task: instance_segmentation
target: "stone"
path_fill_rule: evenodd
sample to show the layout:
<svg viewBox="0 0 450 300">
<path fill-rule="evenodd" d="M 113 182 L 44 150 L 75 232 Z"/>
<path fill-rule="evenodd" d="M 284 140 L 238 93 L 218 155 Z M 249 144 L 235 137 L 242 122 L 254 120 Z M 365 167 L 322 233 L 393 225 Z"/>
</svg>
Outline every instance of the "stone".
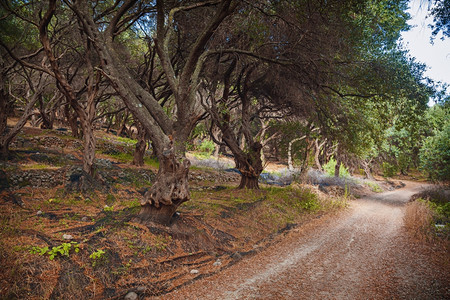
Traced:
<svg viewBox="0 0 450 300">
<path fill-rule="evenodd" d="M 146 287 L 144 286 L 141 286 L 137 287 L 136 291 L 139 293 L 142 293 L 146 291 Z"/>
<path fill-rule="evenodd" d="M 199 270 L 194 269 L 189 272 L 192 274 L 198 274 L 199 272 Z"/>
<path fill-rule="evenodd" d="M 139 297 L 138 296 L 135 292 L 131 292 L 127 293 L 127 294 L 124 299 L 127 300 L 135 300 Z"/>
<path fill-rule="evenodd" d="M 38 211 L 37 211 L 36 215 L 38 215 L 38 216 L 43 214 L 44 213 L 40 210 Z"/>
<path fill-rule="evenodd" d="M 235 260 L 238 260 L 242 258 L 242 255 L 238 252 L 236 252 L 232 254 L 231 257 L 232 258 Z"/>
<path fill-rule="evenodd" d="M 86 222 L 88 221 L 88 219 L 85 215 L 81 220 L 81 221 Z"/>
<path fill-rule="evenodd" d="M 222 264 L 223 263 L 219 260 L 218 260 L 214 262 L 213 265 L 214 266 L 221 266 Z"/>
<path fill-rule="evenodd" d="M 74 239 L 73 238 L 73 236 L 69 234 L 64 234 L 63 237 L 63 239 L 68 240 Z"/>
</svg>

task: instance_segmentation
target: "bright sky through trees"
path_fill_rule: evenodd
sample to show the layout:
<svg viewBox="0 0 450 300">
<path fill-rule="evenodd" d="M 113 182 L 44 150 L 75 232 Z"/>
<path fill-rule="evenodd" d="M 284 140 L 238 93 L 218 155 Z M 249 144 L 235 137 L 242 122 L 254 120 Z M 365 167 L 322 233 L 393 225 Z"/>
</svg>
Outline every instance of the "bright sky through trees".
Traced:
<svg viewBox="0 0 450 300">
<path fill-rule="evenodd" d="M 409 22 L 407 23 L 415 27 L 409 31 L 402 34 L 402 35 L 406 48 L 410 50 L 411 55 L 415 57 L 419 61 L 425 63 L 428 67 L 426 75 L 432 79 L 450 84 L 450 39 L 441 40 L 442 34 L 440 33 L 434 40 L 433 44 L 431 44 L 430 39 L 432 30 L 427 26 L 434 20 L 429 16 L 427 19 L 429 5 L 427 1 L 419 0 L 411 0 L 409 12 L 412 18 Z"/>
</svg>

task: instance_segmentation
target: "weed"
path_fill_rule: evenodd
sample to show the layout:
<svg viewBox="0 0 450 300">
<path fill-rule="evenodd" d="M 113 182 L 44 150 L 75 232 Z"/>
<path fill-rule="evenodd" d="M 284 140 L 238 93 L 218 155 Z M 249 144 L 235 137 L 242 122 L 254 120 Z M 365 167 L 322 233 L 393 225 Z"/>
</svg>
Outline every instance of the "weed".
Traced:
<svg viewBox="0 0 450 300">
<path fill-rule="evenodd" d="M 117 152 L 119 153 L 110 153 L 112 154 L 104 153 L 118 160 L 123 163 L 129 163 L 133 161 L 133 155 L 129 154 L 131 153 L 121 152 Z"/>
<path fill-rule="evenodd" d="M 157 169 L 159 168 L 159 160 L 158 162 L 157 158 L 148 157 L 144 157 L 144 163 L 147 165 Z"/>
<path fill-rule="evenodd" d="M 372 191 L 378 193 L 383 191 L 380 186 L 376 183 L 370 182 L 365 182 L 366 185 L 371 188 Z"/>
<path fill-rule="evenodd" d="M 53 246 L 51 250 L 47 246 L 42 248 L 38 246 L 34 246 L 28 251 L 32 254 L 47 255 L 49 255 L 49 259 L 52 260 L 56 257 L 59 256 L 64 256 L 69 257 L 70 251 L 73 249 L 77 254 L 79 251 L 79 244 L 76 242 L 71 241 L 73 242 L 67 243 L 62 243 L 61 245 L 54 247 Z"/>
<path fill-rule="evenodd" d="M 155 239 L 154 247 L 159 251 L 165 251 L 168 245 L 171 241 L 172 240 L 171 236 L 168 236 L 167 238 L 162 235 L 157 235 Z"/>
<path fill-rule="evenodd" d="M 128 209 L 129 208 L 141 207 L 139 206 L 141 205 L 139 200 L 135 198 L 134 200 L 130 201 L 127 202 Z"/>
<path fill-rule="evenodd" d="M 105 212 L 113 212 L 114 210 L 114 206 L 109 206 L 105 205 L 103 209 Z"/>
<path fill-rule="evenodd" d="M 89 256 L 92 260 L 92 266 L 95 267 L 95 266 L 100 264 L 104 262 L 105 260 L 105 254 L 106 252 L 100 249 L 98 249 L 95 251 Z"/>
<path fill-rule="evenodd" d="M 330 176 L 334 176 L 335 171 L 335 167 L 337 162 L 332 157 L 328 163 L 323 166 L 325 173 L 329 175 Z M 350 174 L 347 168 L 342 164 L 341 163 L 339 170 L 339 177 L 350 177 Z"/>
</svg>

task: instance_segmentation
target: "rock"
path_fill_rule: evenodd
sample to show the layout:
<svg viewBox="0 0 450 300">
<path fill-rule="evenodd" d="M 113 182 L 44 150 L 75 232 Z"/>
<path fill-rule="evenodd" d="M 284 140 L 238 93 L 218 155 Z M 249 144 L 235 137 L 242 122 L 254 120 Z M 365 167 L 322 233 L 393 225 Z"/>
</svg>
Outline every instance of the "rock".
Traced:
<svg viewBox="0 0 450 300">
<path fill-rule="evenodd" d="M 192 274 L 198 274 L 199 272 L 199 270 L 194 269 L 189 272 Z"/>
<path fill-rule="evenodd" d="M 223 263 L 219 260 L 218 260 L 212 264 L 214 265 L 212 266 L 221 266 L 222 264 Z"/>
<path fill-rule="evenodd" d="M 81 221 L 86 222 L 88 221 L 88 219 L 85 215 L 81 220 Z"/>
<path fill-rule="evenodd" d="M 139 297 L 138 296 L 135 292 L 129 292 L 125 297 L 124 299 L 127 300 L 135 300 Z"/>
<path fill-rule="evenodd" d="M 73 238 L 73 236 L 69 234 L 64 234 L 63 237 L 63 239 L 68 240 L 72 240 Z"/>
<path fill-rule="evenodd" d="M 38 211 L 37 211 L 36 215 L 38 215 L 38 216 L 43 214 L 44 213 L 40 210 Z"/>
<path fill-rule="evenodd" d="M 141 286 L 137 287 L 136 291 L 139 293 L 142 293 L 146 291 L 146 287 L 144 286 Z"/>
<path fill-rule="evenodd" d="M 232 254 L 231 257 L 232 259 L 237 260 L 241 259 L 242 257 L 242 255 L 238 252 L 236 252 Z"/>
</svg>

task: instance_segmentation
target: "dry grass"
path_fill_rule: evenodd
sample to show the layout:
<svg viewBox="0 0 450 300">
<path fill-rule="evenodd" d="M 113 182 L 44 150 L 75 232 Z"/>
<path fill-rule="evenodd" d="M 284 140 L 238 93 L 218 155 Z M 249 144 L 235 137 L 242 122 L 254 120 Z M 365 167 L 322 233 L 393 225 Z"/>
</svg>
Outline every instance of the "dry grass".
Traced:
<svg viewBox="0 0 450 300">
<path fill-rule="evenodd" d="M 404 218 L 404 223 L 407 230 L 413 234 L 416 238 L 423 239 L 428 239 L 431 237 L 432 233 L 433 212 L 429 206 L 426 202 L 422 200 L 418 200 L 409 203 L 406 207 Z"/>
</svg>

